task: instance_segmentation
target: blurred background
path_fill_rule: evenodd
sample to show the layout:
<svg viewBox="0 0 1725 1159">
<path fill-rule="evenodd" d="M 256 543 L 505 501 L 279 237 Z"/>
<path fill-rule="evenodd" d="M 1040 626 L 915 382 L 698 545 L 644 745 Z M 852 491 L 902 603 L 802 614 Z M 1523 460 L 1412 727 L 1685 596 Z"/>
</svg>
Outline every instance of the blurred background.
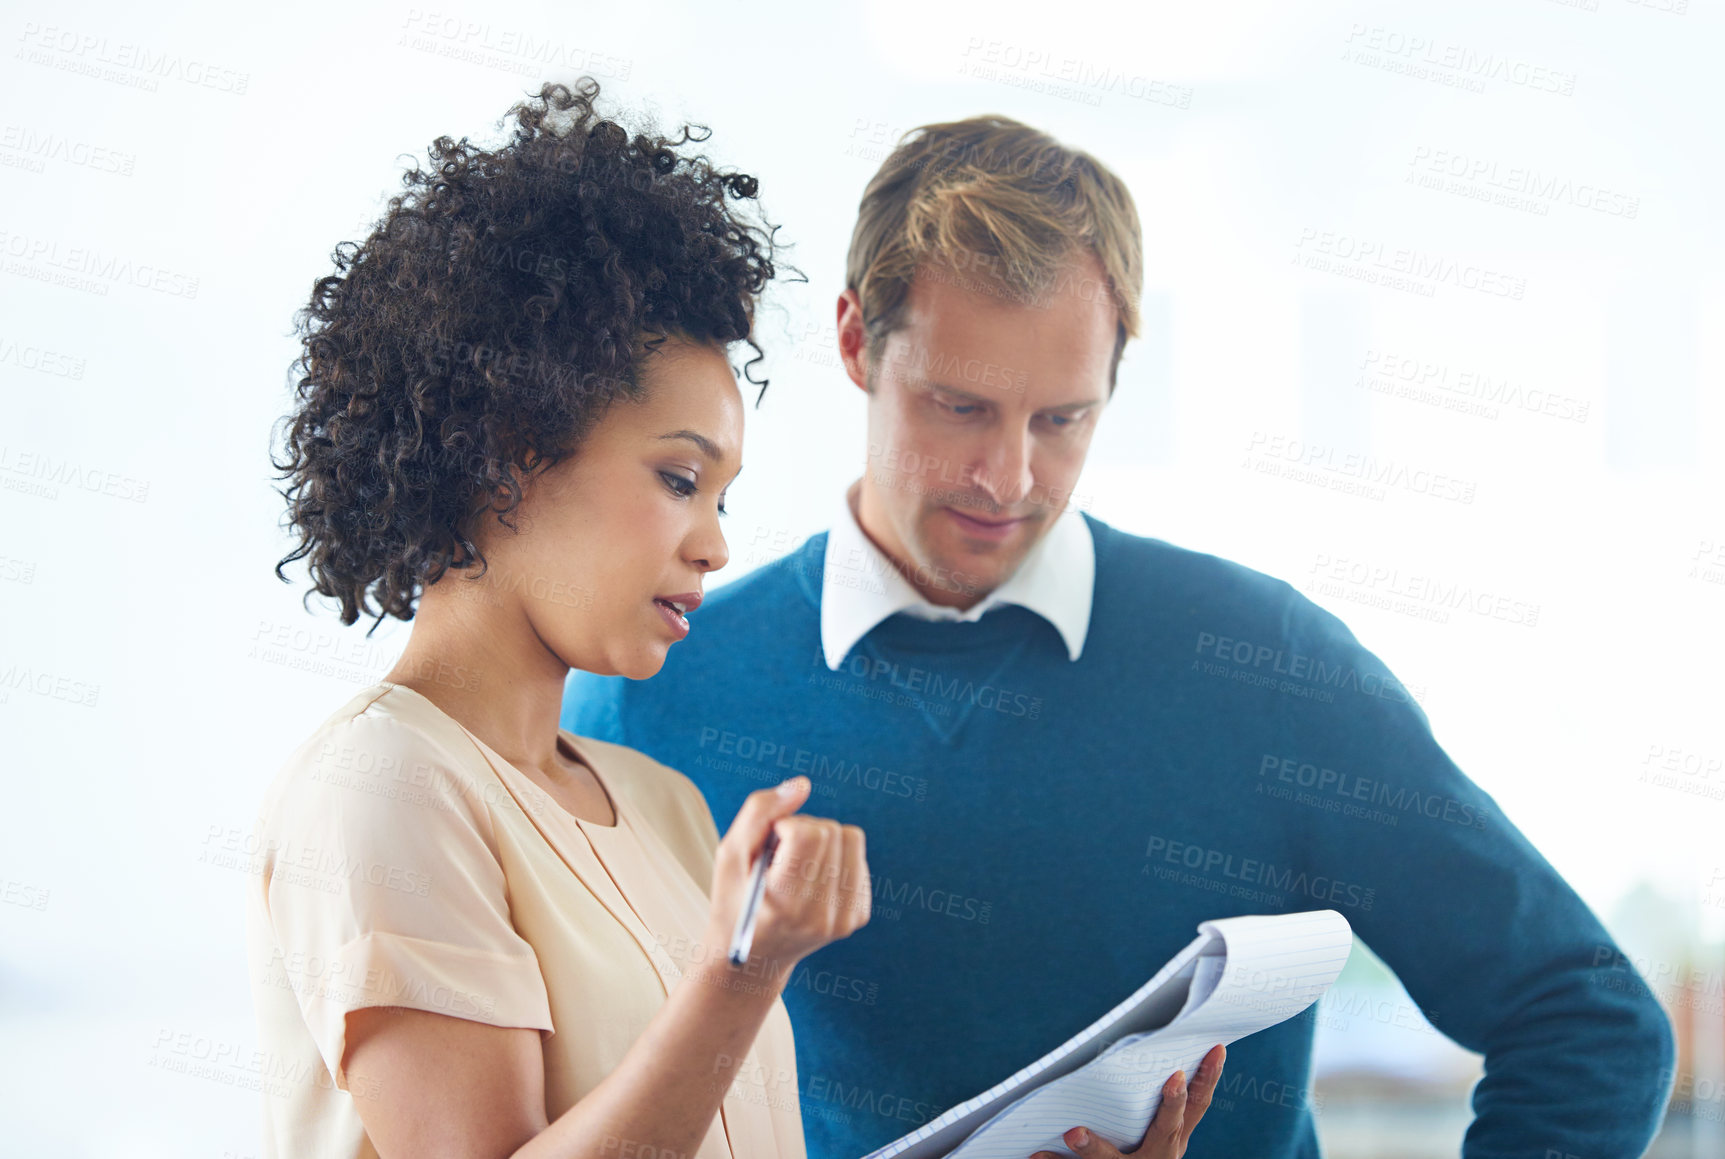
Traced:
<svg viewBox="0 0 1725 1159">
<path fill-rule="evenodd" d="M 0 25 L 0 725 L 6 753 L 0 851 L 0 1152 L 34 1156 L 256 1156 L 260 1086 L 243 939 L 244 846 L 265 783 L 312 726 L 391 666 L 408 626 L 348 629 L 271 574 L 287 547 L 268 463 L 273 424 L 288 409 L 293 318 L 339 241 L 364 238 L 408 160 L 441 134 L 496 144 L 498 117 L 543 80 L 595 75 L 616 114 L 712 126 L 709 156 L 760 176 L 764 204 L 809 282 L 778 287 L 759 327 L 773 386 L 747 419 L 746 472 L 729 492 L 727 583 L 817 534 L 865 459 L 863 398 L 838 368 L 832 322 L 857 198 L 900 134 L 921 123 L 1000 111 L 1098 154 L 1134 191 L 1146 241 L 1145 337 L 1129 345 L 1077 502 L 1115 527 L 1228 557 L 1288 580 L 1341 617 L 1414 690 L 1442 744 L 1586 898 L 1660 996 L 1679 1031 L 1679 1075 L 1657 1156 L 1725 1156 L 1725 676 L 1725 278 L 1721 277 L 1720 6 L 1707 0 L 1499 0 L 1493 3 L 996 3 L 970 10 L 899 0 L 815 12 L 802 5 L 301 2 L 289 8 L 20 1 Z M 1333 1159 L 1457 1155 L 1480 1062 L 1433 1031 L 1387 970 L 1362 947 L 1318 1010 L 1317 1121 Z"/>
</svg>

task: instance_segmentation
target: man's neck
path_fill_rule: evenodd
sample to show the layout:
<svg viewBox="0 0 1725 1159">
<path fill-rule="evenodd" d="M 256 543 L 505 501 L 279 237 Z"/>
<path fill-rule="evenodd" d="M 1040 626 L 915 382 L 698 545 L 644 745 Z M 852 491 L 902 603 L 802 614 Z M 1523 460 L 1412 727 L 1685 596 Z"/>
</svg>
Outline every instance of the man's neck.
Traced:
<svg viewBox="0 0 1725 1159">
<path fill-rule="evenodd" d="M 919 572 L 925 571 L 908 560 L 908 552 L 888 524 L 881 505 L 866 475 L 847 488 L 845 500 L 862 533 L 886 558 L 900 575 L 929 603 L 964 612 L 988 597 L 991 590 L 978 591 L 973 589 L 955 590 L 935 585 L 931 578 L 919 583 Z"/>
</svg>

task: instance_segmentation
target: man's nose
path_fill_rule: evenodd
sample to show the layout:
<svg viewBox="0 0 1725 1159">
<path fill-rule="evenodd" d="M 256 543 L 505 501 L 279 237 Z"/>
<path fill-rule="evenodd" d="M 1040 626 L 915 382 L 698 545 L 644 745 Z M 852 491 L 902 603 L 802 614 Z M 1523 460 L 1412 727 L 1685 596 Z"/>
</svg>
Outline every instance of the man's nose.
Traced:
<svg viewBox="0 0 1725 1159">
<path fill-rule="evenodd" d="M 990 441 L 986 457 L 978 474 L 978 481 L 996 503 L 1003 508 L 1009 508 L 1022 501 L 1034 485 L 1031 470 L 1031 459 L 1028 430 L 1020 431 L 1005 431 Z"/>
</svg>

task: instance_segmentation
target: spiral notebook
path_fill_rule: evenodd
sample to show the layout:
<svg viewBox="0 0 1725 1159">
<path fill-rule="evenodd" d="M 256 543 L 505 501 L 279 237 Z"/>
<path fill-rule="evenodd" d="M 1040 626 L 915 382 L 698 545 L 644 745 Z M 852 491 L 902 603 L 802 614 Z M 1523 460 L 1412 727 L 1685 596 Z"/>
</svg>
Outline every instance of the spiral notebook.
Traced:
<svg viewBox="0 0 1725 1159">
<path fill-rule="evenodd" d="M 1289 914 L 1239 916 L 1200 923 L 1199 936 L 1127 999 L 1053 1051 L 998 1084 L 870 1155 L 864 1159 L 1023 1159 L 1039 1149 L 1070 1157 L 1061 1133 L 1081 1124 L 1120 1149 L 1137 1146 L 1160 1103 L 1163 1082 L 1177 1069 L 1192 1075 L 1205 1053 L 1218 1043 L 1228 1044 L 1297 1015 L 1317 1000 L 1338 977 L 1351 952 L 1352 931 L 1337 911 L 1321 910 Z"/>
</svg>

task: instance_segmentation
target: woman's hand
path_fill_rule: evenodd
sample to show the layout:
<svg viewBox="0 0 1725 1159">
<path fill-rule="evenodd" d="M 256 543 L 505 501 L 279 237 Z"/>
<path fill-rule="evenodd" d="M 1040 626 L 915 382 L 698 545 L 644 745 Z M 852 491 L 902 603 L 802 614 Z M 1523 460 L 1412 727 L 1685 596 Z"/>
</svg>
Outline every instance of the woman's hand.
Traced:
<svg viewBox="0 0 1725 1159">
<path fill-rule="evenodd" d="M 771 830 L 778 832 L 778 847 L 767 873 L 746 970 L 752 977 L 764 977 L 775 987 L 783 985 L 797 961 L 821 947 L 848 936 L 870 920 L 872 893 L 862 829 L 829 819 L 794 814 L 807 799 L 811 786 L 807 777 L 797 776 L 772 789 L 751 792 L 717 849 L 713 874 L 708 939 L 722 951 L 716 968 L 733 969 L 722 959 L 749 888 L 751 866 Z"/>
<path fill-rule="evenodd" d="M 1124 1154 L 1146 1159 L 1179 1159 L 1184 1155 L 1191 1134 L 1209 1106 L 1225 1060 L 1225 1046 L 1218 1045 L 1205 1055 L 1188 1089 L 1183 1072 L 1177 1072 L 1164 1083 L 1162 1102 L 1144 1137 L 1136 1148 L 1123 1153 L 1083 1127 L 1074 1127 L 1063 1135 L 1066 1145 L 1082 1159 L 1117 1159 Z M 1038 1151 L 1030 1159 L 1059 1159 L 1054 1152 Z"/>
</svg>

